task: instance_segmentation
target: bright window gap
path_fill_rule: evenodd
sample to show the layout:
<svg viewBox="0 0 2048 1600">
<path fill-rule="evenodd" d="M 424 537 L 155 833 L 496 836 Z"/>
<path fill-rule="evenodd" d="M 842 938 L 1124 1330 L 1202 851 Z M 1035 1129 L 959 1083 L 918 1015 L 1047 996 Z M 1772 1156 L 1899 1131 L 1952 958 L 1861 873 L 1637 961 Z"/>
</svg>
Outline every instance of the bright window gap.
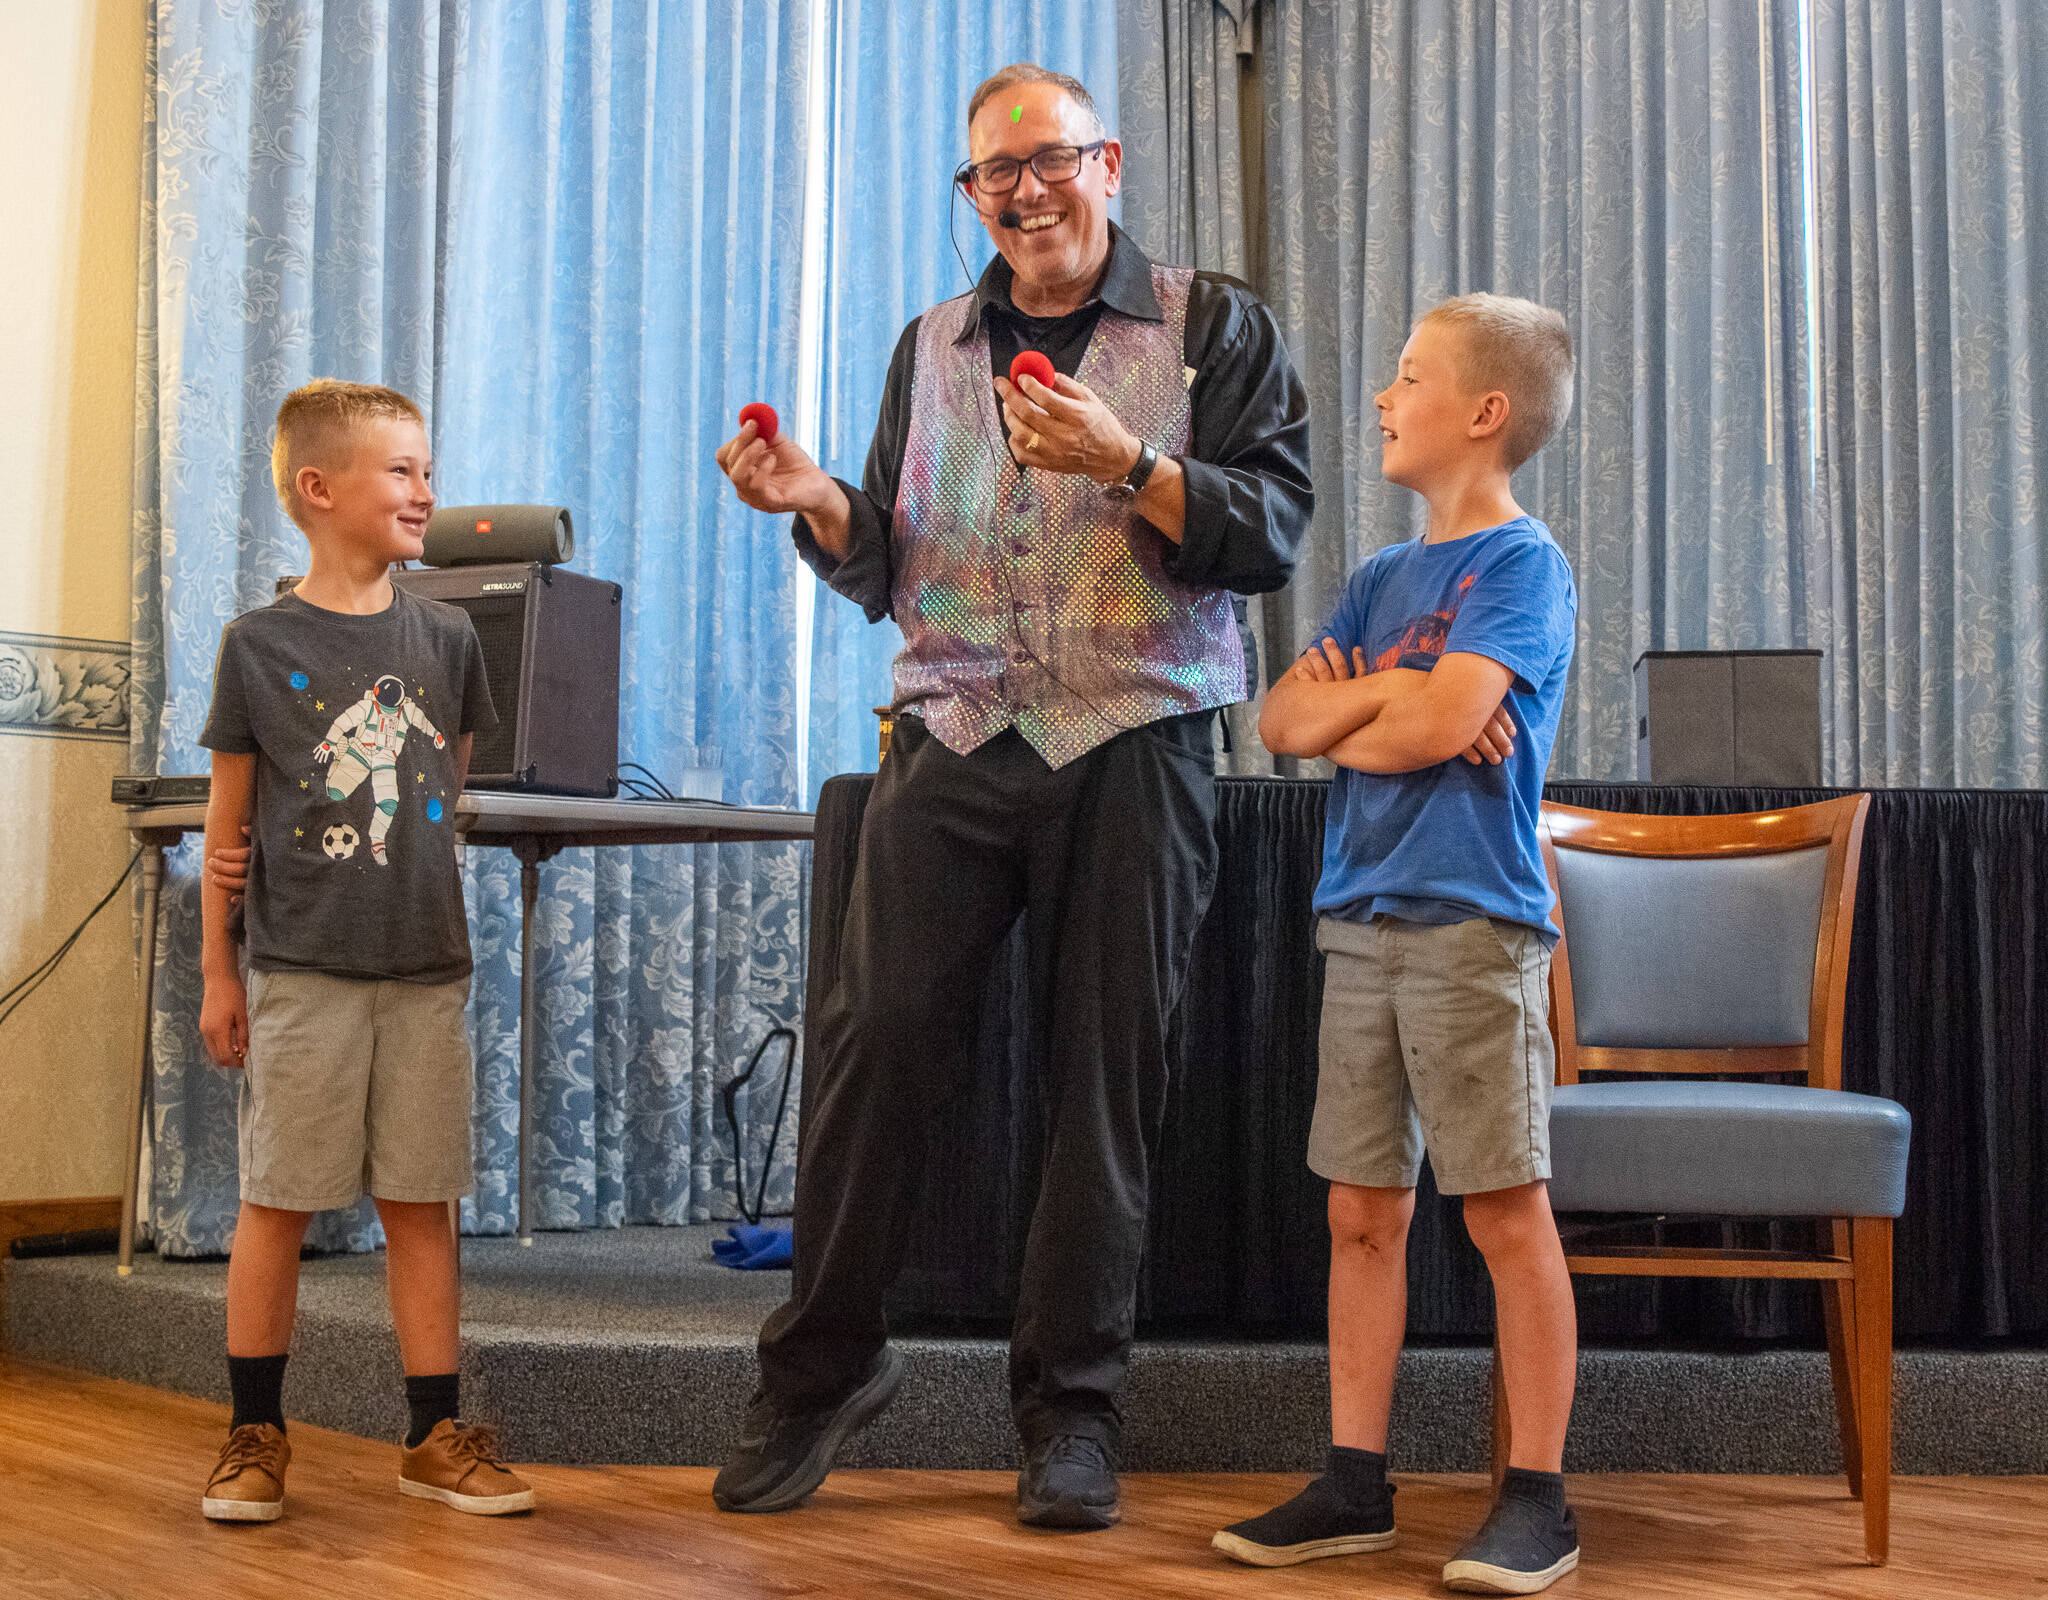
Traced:
<svg viewBox="0 0 2048 1600">
<path fill-rule="evenodd" d="M 807 77 L 807 130 L 797 386 L 793 423 L 796 440 L 814 460 L 822 461 L 822 389 L 829 155 L 831 140 L 828 122 L 832 108 L 830 35 L 833 22 L 833 0 L 811 0 Z M 808 805 L 811 719 L 811 683 L 818 581 L 808 566 L 800 563 L 796 569 L 794 602 L 793 681 L 797 805 Z"/>
</svg>

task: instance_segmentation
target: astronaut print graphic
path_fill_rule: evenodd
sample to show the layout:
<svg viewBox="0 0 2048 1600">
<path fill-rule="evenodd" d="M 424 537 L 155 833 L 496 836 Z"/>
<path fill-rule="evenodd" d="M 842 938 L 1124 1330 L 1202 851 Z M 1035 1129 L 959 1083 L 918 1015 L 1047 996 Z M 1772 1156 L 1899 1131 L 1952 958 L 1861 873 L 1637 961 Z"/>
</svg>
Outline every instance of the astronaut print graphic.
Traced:
<svg viewBox="0 0 2048 1600">
<path fill-rule="evenodd" d="M 416 729 L 430 738 L 436 751 L 445 748 L 446 739 L 406 691 L 403 679 L 388 673 L 379 677 L 372 688 L 335 717 L 313 754 L 314 762 L 327 768 L 326 797 L 331 802 L 346 802 L 368 777 L 372 804 L 367 828 L 372 862 L 388 867 L 388 836 L 401 801 L 400 762 L 410 731 Z"/>
</svg>

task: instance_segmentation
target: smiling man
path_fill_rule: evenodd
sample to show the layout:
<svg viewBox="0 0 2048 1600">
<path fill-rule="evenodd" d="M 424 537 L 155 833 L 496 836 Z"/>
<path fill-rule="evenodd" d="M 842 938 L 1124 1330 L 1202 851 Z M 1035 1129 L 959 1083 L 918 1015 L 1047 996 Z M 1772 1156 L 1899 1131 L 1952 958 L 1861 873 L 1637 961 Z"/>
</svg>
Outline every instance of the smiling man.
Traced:
<svg viewBox="0 0 2048 1600">
<path fill-rule="evenodd" d="M 1045 1527 L 1107 1528 L 1120 1513 L 1113 1465 L 1155 1147 L 1167 1092 L 1166 1030 L 1215 878 L 1213 714 L 1245 697 L 1249 673 L 1233 597 L 1284 585 L 1311 513 L 1306 400 L 1269 311 L 1234 279 L 1151 263 L 1108 218 L 1123 156 L 1079 81 L 1020 63 L 986 80 L 968 106 L 968 161 L 956 177 L 999 252 L 973 291 L 916 318 L 898 341 L 861 486 L 831 479 L 785 436 L 762 442 L 750 423 L 718 453 L 743 502 L 767 512 L 794 513 L 797 548 L 830 586 L 905 634 L 893 671 L 897 731 L 867 808 L 835 986 L 821 998 L 805 1068 L 812 1078 L 797 1185 L 793 1295 L 760 1336 L 762 1385 L 714 1497 L 728 1511 L 794 1507 L 824 1479 L 841 1444 L 887 1406 L 903 1375 L 882 1314 L 923 1185 L 933 1107 L 964 1074 L 990 960 L 1020 914 L 1030 919 L 1035 1017 L 1052 1083 L 1044 1173 L 1029 1232 L 1012 1343 L 1011 1400 L 1024 1447 L 1018 1515 Z M 1050 358 L 1055 386 L 1005 376 L 1025 348 Z"/>
</svg>

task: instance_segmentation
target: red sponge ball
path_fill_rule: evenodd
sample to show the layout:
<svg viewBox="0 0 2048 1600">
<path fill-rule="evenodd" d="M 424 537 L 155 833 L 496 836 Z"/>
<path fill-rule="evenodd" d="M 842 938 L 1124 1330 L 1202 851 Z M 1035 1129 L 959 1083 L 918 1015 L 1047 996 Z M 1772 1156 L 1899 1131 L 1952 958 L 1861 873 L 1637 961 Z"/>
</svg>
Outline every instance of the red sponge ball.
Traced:
<svg viewBox="0 0 2048 1600">
<path fill-rule="evenodd" d="M 1027 349 L 1019 352 L 1011 364 L 1009 371 L 1009 380 L 1014 385 L 1019 384 L 1021 378 L 1028 375 L 1048 389 L 1055 388 L 1055 372 L 1052 362 L 1043 352 Z"/>
<path fill-rule="evenodd" d="M 743 427 L 750 421 L 756 425 L 758 437 L 763 441 L 771 444 L 777 439 L 779 428 L 779 418 L 773 407 L 764 402 L 753 402 L 743 407 L 738 414 L 738 423 Z"/>
</svg>

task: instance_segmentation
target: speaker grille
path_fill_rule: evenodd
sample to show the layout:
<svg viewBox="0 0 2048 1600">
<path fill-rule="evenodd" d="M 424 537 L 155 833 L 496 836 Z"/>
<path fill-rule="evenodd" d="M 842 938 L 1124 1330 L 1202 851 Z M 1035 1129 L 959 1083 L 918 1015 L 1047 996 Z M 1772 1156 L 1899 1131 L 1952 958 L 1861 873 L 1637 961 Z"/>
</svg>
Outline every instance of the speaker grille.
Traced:
<svg viewBox="0 0 2048 1600">
<path fill-rule="evenodd" d="M 526 595 L 522 594 L 452 597 L 447 600 L 469 613 L 481 646 L 488 686 L 499 721 L 495 729 L 477 734 L 470 764 L 471 778 L 504 777 L 515 773 L 519 689 L 525 636 Z"/>
</svg>

